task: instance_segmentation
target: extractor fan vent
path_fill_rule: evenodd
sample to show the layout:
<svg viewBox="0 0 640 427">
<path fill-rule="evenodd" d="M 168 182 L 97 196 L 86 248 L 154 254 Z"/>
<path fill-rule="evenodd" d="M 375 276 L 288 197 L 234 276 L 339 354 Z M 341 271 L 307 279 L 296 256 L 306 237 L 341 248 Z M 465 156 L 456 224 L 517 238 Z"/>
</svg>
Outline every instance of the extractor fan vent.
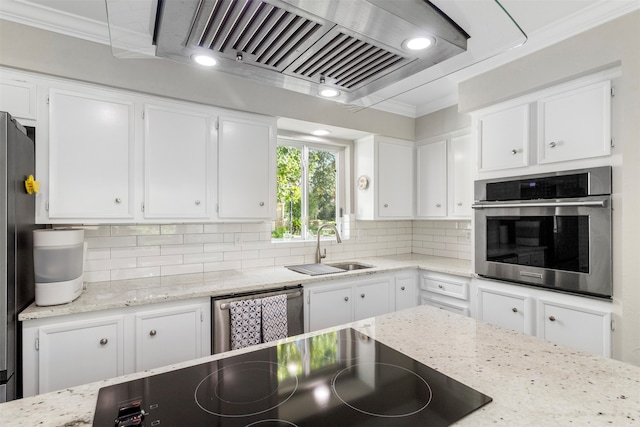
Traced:
<svg viewBox="0 0 640 427">
<path fill-rule="evenodd" d="M 273 69 L 281 70 L 299 56 L 298 50 L 306 43 L 314 40 L 314 34 L 321 28 L 321 24 L 267 3 L 258 1 L 219 0 L 211 3 L 204 2 L 198 11 L 190 39 L 190 44 L 213 50 L 220 55 Z"/>
<path fill-rule="evenodd" d="M 381 74 L 385 74 L 395 69 L 404 62 L 405 58 L 381 48 L 339 32 L 336 36 L 306 59 L 300 65 L 295 67 L 293 73 L 314 80 L 322 76 L 333 84 L 343 88 L 350 89 L 366 83 Z"/>
<path fill-rule="evenodd" d="M 255 81 L 315 96 L 327 88 L 336 89 L 340 102 L 353 102 L 465 51 L 468 35 L 445 15 L 427 0 L 158 0 L 158 13 L 154 35 L 157 56 L 190 63 L 194 57 L 202 55 L 216 57 L 216 70 Z M 428 36 L 434 41 L 432 48 L 421 52 L 409 51 L 404 44 L 407 38 L 415 35 Z"/>
</svg>

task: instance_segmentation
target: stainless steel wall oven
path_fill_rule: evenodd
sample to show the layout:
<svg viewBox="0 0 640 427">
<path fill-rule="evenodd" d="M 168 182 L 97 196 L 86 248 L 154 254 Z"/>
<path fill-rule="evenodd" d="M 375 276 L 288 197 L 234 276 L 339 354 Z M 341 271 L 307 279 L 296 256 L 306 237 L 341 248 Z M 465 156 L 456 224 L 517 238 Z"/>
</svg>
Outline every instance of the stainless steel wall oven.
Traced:
<svg viewBox="0 0 640 427">
<path fill-rule="evenodd" d="M 554 290 L 603 298 L 612 298 L 611 166 L 597 168 L 533 175 L 507 179 L 506 178 L 475 181 L 474 227 L 475 231 L 475 273 L 481 276 L 547 288 Z"/>
</svg>

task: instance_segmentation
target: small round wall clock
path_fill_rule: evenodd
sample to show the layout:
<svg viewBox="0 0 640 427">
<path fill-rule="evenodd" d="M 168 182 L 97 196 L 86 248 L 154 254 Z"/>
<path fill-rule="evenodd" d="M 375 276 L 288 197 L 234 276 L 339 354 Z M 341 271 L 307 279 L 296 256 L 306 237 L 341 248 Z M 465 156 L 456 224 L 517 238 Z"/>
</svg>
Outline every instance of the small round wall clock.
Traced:
<svg viewBox="0 0 640 427">
<path fill-rule="evenodd" d="M 363 175 L 358 178 L 358 189 L 363 190 L 367 189 L 369 185 L 369 180 L 367 176 Z"/>
</svg>

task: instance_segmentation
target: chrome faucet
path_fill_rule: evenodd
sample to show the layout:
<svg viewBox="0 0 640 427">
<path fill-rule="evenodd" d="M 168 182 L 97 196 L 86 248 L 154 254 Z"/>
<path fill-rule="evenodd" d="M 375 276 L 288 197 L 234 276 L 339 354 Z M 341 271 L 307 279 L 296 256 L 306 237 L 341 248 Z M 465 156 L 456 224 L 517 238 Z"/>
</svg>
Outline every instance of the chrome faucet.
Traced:
<svg viewBox="0 0 640 427">
<path fill-rule="evenodd" d="M 341 243 L 341 239 L 338 231 L 335 225 L 326 223 L 320 226 L 317 231 L 317 241 L 316 256 L 315 260 L 317 264 L 320 264 L 322 259 L 326 257 L 326 247 L 323 252 L 325 253 L 321 254 L 320 246 L 320 242 L 321 230 L 327 227 L 333 229 L 335 233 L 337 244 Z"/>
</svg>

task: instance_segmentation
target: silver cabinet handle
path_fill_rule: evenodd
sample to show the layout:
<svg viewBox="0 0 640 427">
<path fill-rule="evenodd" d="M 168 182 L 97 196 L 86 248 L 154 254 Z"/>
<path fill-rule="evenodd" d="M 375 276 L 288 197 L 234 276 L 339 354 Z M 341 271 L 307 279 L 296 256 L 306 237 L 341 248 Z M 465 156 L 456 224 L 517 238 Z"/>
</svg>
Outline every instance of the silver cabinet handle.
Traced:
<svg viewBox="0 0 640 427">
<path fill-rule="evenodd" d="M 364 293 L 360 295 L 362 297 L 360 298 L 365 298 L 365 294 Z"/>
<path fill-rule="evenodd" d="M 344 301 L 348 301 L 349 299 L 349 297 L 344 297 Z"/>
<path fill-rule="evenodd" d="M 516 155 L 518 152 L 518 150 L 516 149 L 512 149 L 511 152 L 512 155 Z"/>
<path fill-rule="evenodd" d="M 401 288 L 401 291 L 404 291 L 405 289 L 405 288 L 403 285 Z"/>
<path fill-rule="evenodd" d="M 441 283 L 440 285 L 438 285 L 439 290 L 440 289 L 444 289 L 444 287 Z"/>
<path fill-rule="evenodd" d="M 200 205 L 201 201 L 200 200 L 196 200 L 195 203 L 195 205 Z"/>
<path fill-rule="evenodd" d="M 442 205 L 439 203 L 437 203 L 436 206 L 438 208 L 440 208 Z"/>
<path fill-rule="evenodd" d="M 262 206 L 260 207 L 264 206 L 264 202 L 262 200 L 260 203 L 259 201 L 259 206 Z"/>
<path fill-rule="evenodd" d="M 457 205 L 458 206 L 462 206 L 462 202 L 458 202 Z"/>
<path fill-rule="evenodd" d="M 115 203 L 120 204 L 122 201 L 122 199 L 118 197 L 116 198 L 115 199 Z"/>
<path fill-rule="evenodd" d="M 99 341 L 100 345 L 104 346 L 108 343 L 108 339 L 104 338 L 103 338 Z"/>
<path fill-rule="evenodd" d="M 558 144 L 554 141 L 552 141 L 548 144 L 550 148 L 555 148 L 557 145 Z"/>
<path fill-rule="evenodd" d="M 556 319 L 554 316 L 549 316 L 549 320 L 553 322 L 557 320 Z"/>
<path fill-rule="evenodd" d="M 386 209 L 389 205 L 385 203 L 384 206 Z"/>
<path fill-rule="evenodd" d="M 517 313 L 518 311 L 519 310 L 515 307 L 513 307 L 512 310 L 512 312 Z"/>
<path fill-rule="evenodd" d="M 149 333 L 150 336 L 156 336 L 157 332 L 156 330 L 151 330 Z"/>
</svg>

